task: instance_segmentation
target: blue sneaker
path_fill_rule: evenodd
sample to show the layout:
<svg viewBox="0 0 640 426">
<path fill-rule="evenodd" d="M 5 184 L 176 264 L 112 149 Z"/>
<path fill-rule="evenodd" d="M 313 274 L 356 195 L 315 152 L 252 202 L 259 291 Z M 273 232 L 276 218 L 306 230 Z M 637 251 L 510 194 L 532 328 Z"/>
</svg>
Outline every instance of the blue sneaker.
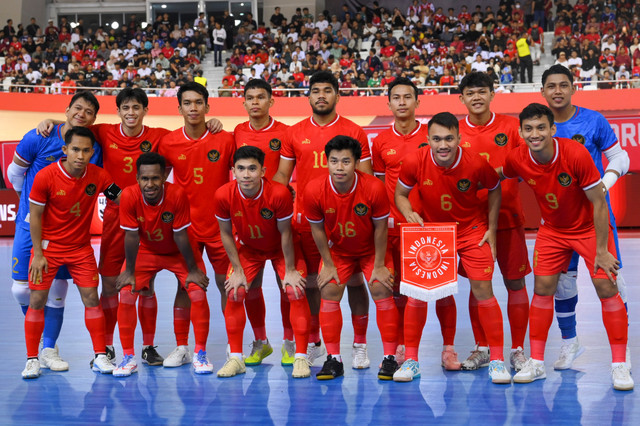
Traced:
<svg viewBox="0 0 640 426">
<path fill-rule="evenodd" d="M 415 378 L 419 378 L 421 374 L 420 371 L 419 363 L 412 359 L 407 359 L 397 371 L 393 375 L 393 380 L 397 382 L 410 382 Z"/>
<path fill-rule="evenodd" d="M 209 374 L 213 373 L 213 365 L 209 361 L 207 357 L 206 351 L 201 350 L 196 354 L 194 354 L 193 363 L 192 363 L 196 374 Z"/>
</svg>

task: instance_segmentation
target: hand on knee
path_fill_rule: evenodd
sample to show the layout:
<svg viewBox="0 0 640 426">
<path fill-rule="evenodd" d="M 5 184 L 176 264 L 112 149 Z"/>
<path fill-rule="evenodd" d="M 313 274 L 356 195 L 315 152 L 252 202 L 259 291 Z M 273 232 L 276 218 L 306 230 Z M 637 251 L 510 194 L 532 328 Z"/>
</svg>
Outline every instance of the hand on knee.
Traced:
<svg viewBox="0 0 640 426">
<path fill-rule="evenodd" d="M 286 294 L 289 301 L 294 301 L 302 299 L 306 297 L 304 289 L 294 289 L 294 287 L 287 285 L 285 289 Z M 296 292 L 297 290 L 297 294 L 296 296 Z"/>
<path fill-rule="evenodd" d="M 228 295 L 227 298 L 229 302 L 236 303 L 243 303 L 246 297 L 247 293 L 246 287 L 242 286 L 235 290 L 234 289 L 230 290 Z"/>
</svg>

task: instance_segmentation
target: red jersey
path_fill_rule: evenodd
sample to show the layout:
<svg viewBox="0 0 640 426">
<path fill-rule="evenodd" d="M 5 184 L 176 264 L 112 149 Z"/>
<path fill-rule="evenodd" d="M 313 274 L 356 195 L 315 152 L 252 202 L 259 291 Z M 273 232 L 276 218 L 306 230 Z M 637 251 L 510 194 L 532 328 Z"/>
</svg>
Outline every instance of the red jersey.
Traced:
<svg viewBox="0 0 640 426">
<path fill-rule="evenodd" d="M 359 141 L 362 149 L 361 162 L 372 160 L 367 136 L 362 128 L 350 120 L 337 114 L 335 120 L 324 126 L 317 125 L 312 117 L 305 119 L 289 128 L 280 153 L 282 158 L 296 162 L 297 186 L 298 201 L 296 202 L 297 220 L 306 230 L 310 229 L 304 220 L 304 201 L 300 195 L 305 193 L 306 186 L 313 179 L 327 176 L 327 159 L 324 149 L 329 140 L 338 135 L 344 135 L 349 136 Z"/>
<path fill-rule="evenodd" d="M 390 213 L 390 207 L 383 183 L 373 176 L 357 171 L 352 190 L 342 195 L 334 188 L 330 176 L 326 176 L 313 181 L 306 190 L 304 198 L 305 212 L 307 220 L 314 223 L 324 223 L 325 231 L 330 242 L 331 252 L 339 256 L 360 257 L 375 254 L 373 220 L 379 220 L 386 219 Z"/>
<path fill-rule="evenodd" d="M 458 235 L 462 236 L 481 226 L 486 227 L 488 222 L 487 209 L 486 204 L 477 196 L 479 182 L 485 188 L 494 189 L 500 185 L 499 177 L 493 168 L 481 157 L 462 148 L 458 148 L 455 161 L 450 167 L 446 168 L 439 166 L 433 157 L 431 147 L 426 147 L 404 159 L 399 179 L 400 183 L 407 188 L 414 188 L 419 191 L 423 203 L 422 216 L 426 222 L 458 222 Z"/>
<path fill-rule="evenodd" d="M 279 183 L 263 178 L 260 192 L 253 198 L 247 198 L 242 192 L 235 181 L 227 183 L 216 191 L 214 205 L 215 216 L 220 220 L 231 222 L 241 244 L 260 252 L 268 253 L 281 252 L 281 235 L 278 229 L 278 221 L 289 221 L 293 215 L 293 203 L 291 195 L 287 187 Z"/>
<path fill-rule="evenodd" d="M 30 202 L 45 207 L 42 218 L 42 239 L 60 243 L 72 250 L 73 248 L 90 244 L 90 226 L 98 194 L 106 190 L 114 182 L 104 169 L 89 163 L 84 173 L 80 178 L 71 177 L 64 168 L 63 163 L 66 159 L 61 160 L 44 168 L 36 174 L 29 196 Z"/>
<path fill-rule="evenodd" d="M 283 140 L 286 136 L 286 132 L 289 126 L 285 124 L 270 118 L 270 123 L 262 129 L 257 130 L 252 127 L 249 121 L 237 125 L 234 131 L 234 136 L 237 148 L 248 145 L 260 148 L 265 154 L 264 166 L 266 167 L 265 176 L 270 181 L 278 169 L 280 158 L 280 152 Z"/>
<path fill-rule="evenodd" d="M 494 169 L 504 165 L 507 155 L 513 150 L 524 143 L 519 134 L 519 120 L 514 117 L 492 113 L 491 119 L 484 125 L 473 125 L 467 117 L 459 121 L 461 139 L 460 146 L 471 152 L 478 154 L 485 158 Z M 501 183 L 502 197 L 498 222 L 498 229 L 508 229 L 524 225 L 524 218 L 519 191 L 519 185 L 517 180 L 508 180 Z M 486 202 L 488 194 L 488 190 L 481 190 L 478 194 L 480 199 Z"/>
<path fill-rule="evenodd" d="M 163 255 L 175 253 L 180 253 L 172 234 L 190 226 L 189 203 L 184 190 L 177 185 L 166 182 L 164 186 L 162 200 L 156 205 L 151 205 L 146 202 L 138 185 L 129 186 L 123 190 L 120 203 L 120 227 L 127 231 L 138 231 L 140 238 L 140 246 L 150 252 Z"/>
<path fill-rule="evenodd" d="M 192 229 L 198 241 L 215 240 L 220 240 L 219 229 L 217 222 L 211 213 L 211 202 L 214 198 L 216 190 L 229 181 L 231 168 L 236 147 L 233 137 L 230 133 L 223 131 L 213 134 L 207 131 L 197 140 L 189 139 L 183 127 L 164 135 L 159 145 L 158 152 L 166 158 L 168 164 L 173 167 L 174 181 L 184 189 L 189 199 L 192 224 Z"/>
<path fill-rule="evenodd" d="M 391 207 L 391 212 L 389 222 L 389 235 L 399 235 L 399 229 L 398 224 L 406 222 L 406 220 L 395 204 L 395 190 L 399 175 L 402 163 L 402 159 L 406 156 L 414 153 L 419 149 L 428 145 L 428 131 L 427 126 L 417 121 L 417 127 L 409 135 L 403 135 L 397 132 L 393 126 L 379 134 L 373 141 L 372 149 L 373 169 L 374 175 L 379 176 L 384 176 L 384 182 L 387 194 Z M 419 211 L 421 208 L 421 203 L 418 191 L 412 191 L 409 198 L 414 209 Z"/>
<path fill-rule="evenodd" d="M 508 178 L 521 177 L 533 190 L 541 210 L 542 224 L 550 229 L 561 233 L 574 235 L 585 234 L 594 229 L 593 216 L 593 207 L 584 192 L 600 183 L 600 175 L 587 149 L 578 142 L 563 138 L 554 138 L 554 144 L 555 154 L 551 162 L 544 164 L 538 163 L 532 156 L 527 146 L 523 145 L 509 154 L 503 168 L 503 174 Z"/>
</svg>

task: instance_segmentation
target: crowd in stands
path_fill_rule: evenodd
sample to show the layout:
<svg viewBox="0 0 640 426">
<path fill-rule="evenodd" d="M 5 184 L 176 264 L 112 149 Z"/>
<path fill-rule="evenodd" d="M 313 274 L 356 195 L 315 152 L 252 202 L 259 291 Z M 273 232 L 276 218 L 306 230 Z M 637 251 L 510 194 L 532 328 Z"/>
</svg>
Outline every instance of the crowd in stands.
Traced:
<svg viewBox="0 0 640 426">
<path fill-rule="evenodd" d="M 542 54 L 553 55 L 555 61 L 572 69 L 578 86 L 596 80 L 599 88 L 640 87 L 640 0 L 601 1 L 596 0 L 500 0 L 498 8 L 476 6 L 473 10 L 464 5 L 446 10 L 427 0 L 414 0 L 407 10 L 387 10 L 374 1 L 372 7 L 362 6 L 360 10 L 352 10 L 346 5 L 334 13 L 325 10 L 315 16 L 300 7 L 289 20 L 276 7 L 268 22 L 257 23 L 249 12 L 237 27 L 227 11 L 221 20 L 201 14 L 194 22 L 185 23 L 181 28 L 163 14 L 144 28 L 135 16 L 119 30 L 84 30 L 82 20 L 72 27 L 63 17 L 57 26 L 51 20 L 43 30 L 32 18 L 30 25 L 15 27 L 10 19 L 0 33 L 0 55 L 5 57 L 0 78 L 10 77 L 15 85 L 45 84 L 47 88 L 28 88 L 13 85 L 11 90 L 71 93 L 79 87 L 101 87 L 100 92 L 110 94 L 115 87 L 133 86 L 156 89 L 159 96 L 174 96 L 180 83 L 200 78 L 202 56 L 209 50 L 215 51 L 215 67 L 223 66 L 225 74 L 218 88 L 218 96 L 241 96 L 243 84 L 253 78 L 263 78 L 273 86 L 275 96 L 301 96 L 308 86 L 310 74 L 318 70 L 330 70 L 338 77 L 343 96 L 384 95 L 386 85 L 401 75 L 414 80 L 424 93 L 453 92 L 463 76 L 472 70 L 487 72 L 494 78 L 497 91 L 507 91 L 517 82 L 532 83 L 532 67 L 538 65 Z M 552 51 L 544 52 L 544 31 L 553 31 Z"/>
</svg>

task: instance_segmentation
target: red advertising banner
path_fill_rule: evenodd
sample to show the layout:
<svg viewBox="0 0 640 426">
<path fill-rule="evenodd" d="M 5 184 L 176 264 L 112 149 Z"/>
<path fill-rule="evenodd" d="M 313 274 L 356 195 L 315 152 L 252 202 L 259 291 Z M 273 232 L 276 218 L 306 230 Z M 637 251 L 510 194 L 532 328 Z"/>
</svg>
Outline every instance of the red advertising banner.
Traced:
<svg viewBox="0 0 640 426">
<path fill-rule="evenodd" d="M 15 232 L 15 221 L 18 211 L 19 199 L 16 193 L 13 189 L 8 189 L 4 190 L 0 190 L 0 236 L 13 236 Z"/>
</svg>

